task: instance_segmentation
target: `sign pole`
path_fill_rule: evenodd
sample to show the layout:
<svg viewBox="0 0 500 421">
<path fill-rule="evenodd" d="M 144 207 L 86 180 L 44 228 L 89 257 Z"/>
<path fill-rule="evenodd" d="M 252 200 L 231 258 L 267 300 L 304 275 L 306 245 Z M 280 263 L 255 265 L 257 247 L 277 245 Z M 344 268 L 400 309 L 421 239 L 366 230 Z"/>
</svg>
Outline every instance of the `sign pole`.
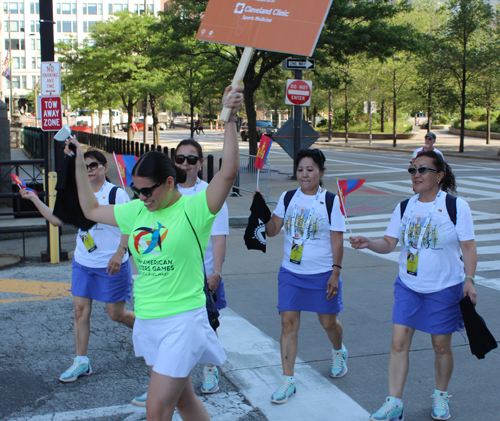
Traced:
<svg viewBox="0 0 500 421">
<path fill-rule="evenodd" d="M 298 164 L 297 154 L 301 148 L 302 132 L 302 121 L 303 113 L 302 106 L 298 105 L 294 105 L 294 133 L 293 154 L 294 158 L 293 173 L 291 179 L 296 180 L 296 176 Z M 302 70 L 295 70 L 295 79 L 302 80 Z"/>
</svg>

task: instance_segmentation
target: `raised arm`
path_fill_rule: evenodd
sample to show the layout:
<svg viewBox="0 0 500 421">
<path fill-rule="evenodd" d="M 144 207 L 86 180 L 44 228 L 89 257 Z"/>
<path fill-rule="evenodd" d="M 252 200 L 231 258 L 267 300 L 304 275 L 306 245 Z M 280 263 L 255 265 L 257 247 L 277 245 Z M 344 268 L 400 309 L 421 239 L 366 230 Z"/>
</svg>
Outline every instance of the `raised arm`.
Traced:
<svg viewBox="0 0 500 421">
<path fill-rule="evenodd" d="M 22 198 L 25 199 L 31 200 L 31 201 L 46 220 L 54 226 L 61 226 L 65 224 L 58 218 L 54 215 L 52 210 L 39 199 L 38 195 L 34 192 L 25 190 L 21 187 L 20 192 Z"/>
<path fill-rule="evenodd" d="M 352 248 L 357 249 L 361 249 L 366 248 L 380 254 L 387 254 L 393 251 L 397 244 L 398 239 L 385 235 L 382 239 L 373 240 L 362 236 L 358 236 L 350 237 L 350 243 Z"/>
<path fill-rule="evenodd" d="M 86 218 L 96 222 L 107 224 L 107 225 L 118 226 L 114 215 L 113 206 L 115 205 L 99 205 L 91 186 L 87 173 L 84 157 L 83 147 L 79 143 L 75 137 L 71 137 L 70 139 L 77 149 L 76 153 L 75 172 L 78 195 L 80 206 Z M 68 147 L 69 143 L 67 140 L 65 149 L 65 153 L 70 156 L 73 152 Z"/>
<path fill-rule="evenodd" d="M 219 172 L 215 175 L 207 188 L 207 204 L 212 214 L 216 214 L 222 207 L 230 191 L 239 169 L 239 149 L 237 137 L 237 122 L 231 120 L 235 118 L 242 104 L 243 98 L 242 92 L 244 88 L 240 87 L 233 90 L 230 86 L 225 89 L 223 100 L 223 104 L 232 110 L 230 120 L 226 124 L 224 136 L 224 142 L 222 154 L 222 163 Z"/>
</svg>

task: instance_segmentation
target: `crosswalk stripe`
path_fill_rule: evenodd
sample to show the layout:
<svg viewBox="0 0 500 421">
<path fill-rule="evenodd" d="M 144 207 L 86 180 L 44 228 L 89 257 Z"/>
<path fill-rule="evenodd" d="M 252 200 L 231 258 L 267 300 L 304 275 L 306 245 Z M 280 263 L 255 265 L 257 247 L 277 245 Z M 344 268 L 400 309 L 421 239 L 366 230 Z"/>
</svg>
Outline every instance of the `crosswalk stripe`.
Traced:
<svg viewBox="0 0 500 421">
<path fill-rule="evenodd" d="M 477 251 L 478 255 L 491 254 L 496 254 L 500 253 L 500 246 L 485 246 L 481 247 L 477 247 Z"/>
<path fill-rule="evenodd" d="M 467 180 L 469 179 L 460 179 L 460 184 L 463 184 L 485 188 L 496 190 L 500 190 L 500 185 L 496 184 L 491 184 L 482 182 Z M 492 180 L 487 180 L 490 181 Z"/>
</svg>

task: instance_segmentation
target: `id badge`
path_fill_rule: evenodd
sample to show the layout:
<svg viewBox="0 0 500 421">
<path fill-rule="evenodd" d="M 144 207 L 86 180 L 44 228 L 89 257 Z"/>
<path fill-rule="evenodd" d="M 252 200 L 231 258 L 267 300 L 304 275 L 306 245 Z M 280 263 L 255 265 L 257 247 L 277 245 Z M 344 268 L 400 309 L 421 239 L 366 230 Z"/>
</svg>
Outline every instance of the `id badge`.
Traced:
<svg viewBox="0 0 500 421">
<path fill-rule="evenodd" d="M 86 232 L 88 233 L 80 234 L 80 236 L 86 248 L 89 253 L 93 252 L 97 247 L 93 239 L 90 234 L 90 233 Z"/>
<path fill-rule="evenodd" d="M 407 258 L 407 273 L 413 276 L 417 276 L 418 262 L 418 254 L 410 253 L 408 253 Z"/>
<path fill-rule="evenodd" d="M 295 244 L 295 242 L 292 246 L 290 257 L 290 262 L 294 264 L 300 265 L 303 251 L 303 245 Z"/>
</svg>

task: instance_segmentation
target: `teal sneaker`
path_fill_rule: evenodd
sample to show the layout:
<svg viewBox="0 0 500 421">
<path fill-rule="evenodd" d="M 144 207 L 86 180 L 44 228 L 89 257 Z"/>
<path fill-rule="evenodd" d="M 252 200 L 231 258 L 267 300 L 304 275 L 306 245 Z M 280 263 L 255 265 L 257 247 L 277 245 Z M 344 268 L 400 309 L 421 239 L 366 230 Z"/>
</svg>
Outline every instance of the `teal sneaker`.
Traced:
<svg viewBox="0 0 500 421">
<path fill-rule="evenodd" d="M 374 413 L 370 416 L 369 421 L 404 421 L 403 403 L 401 401 L 401 405 L 395 405 L 395 398 L 391 397 L 387 397 L 386 401 L 382 407 L 378 411 Z"/>
<path fill-rule="evenodd" d="M 219 384 L 218 386 L 219 378 L 219 373 L 217 367 L 212 367 L 204 366 L 203 379 L 203 383 L 201 388 L 201 392 L 205 394 L 216 393 L 219 389 Z"/>
<path fill-rule="evenodd" d="M 61 375 L 59 379 L 62 382 L 73 382 L 77 380 L 81 376 L 86 376 L 91 374 L 92 372 L 90 361 L 86 363 L 81 363 L 79 357 L 73 359 L 74 361 L 73 365 L 69 368 L 63 373 Z"/>
<path fill-rule="evenodd" d="M 287 381 L 286 377 L 285 375 L 283 381 L 271 398 L 271 403 L 282 404 L 288 401 L 288 398 L 292 395 L 296 394 L 296 385 L 294 381 L 293 382 Z"/>
<path fill-rule="evenodd" d="M 347 367 L 346 363 L 348 355 L 348 352 L 342 343 L 342 348 L 339 352 L 332 349 L 332 355 L 331 374 L 330 372 L 331 377 L 338 378 L 343 377 L 347 372 Z"/>
<path fill-rule="evenodd" d="M 451 416 L 449 409 L 449 398 L 452 396 L 447 394 L 447 392 L 443 392 L 435 390 L 434 394 L 430 396 L 433 400 L 431 416 L 434 420 L 448 420 Z"/>
<path fill-rule="evenodd" d="M 147 397 L 148 392 L 145 392 L 143 395 L 136 397 L 132 400 L 131 404 L 135 406 L 142 407 L 146 407 L 146 403 Z"/>
</svg>

